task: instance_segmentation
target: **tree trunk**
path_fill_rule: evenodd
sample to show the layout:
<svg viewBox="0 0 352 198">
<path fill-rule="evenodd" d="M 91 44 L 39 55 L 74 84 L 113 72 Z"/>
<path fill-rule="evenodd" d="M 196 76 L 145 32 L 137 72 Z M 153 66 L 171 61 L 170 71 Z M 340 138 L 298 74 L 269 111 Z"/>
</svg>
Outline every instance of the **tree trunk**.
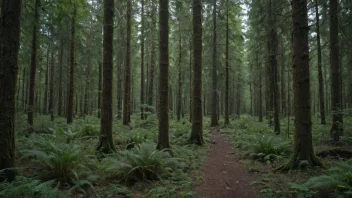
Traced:
<svg viewBox="0 0 352 198">
<path fill-rule="evenodd" d="M 181 117 L 182 97 L 182 87 L 181 70 L 181 65 L 182 51 L 182 47 L 181 30 L 181 26 L 179 23 L 179 56 L 178 73 L 178 83 L 177 100 L 177 120 L 180 121 Z M 179 22 L 180 24 L 180 19 Z"/>
<path fill-rule="evenodd" d="M 332 126 L 330 130 L 331 137 L 334 142 L 338 141 L 343 134 L 343 120 L 341 98 L 341 89 L 340 82 L 341 74 L 339 62 L 339 52 L 338 29 L 338 0 L 330 0 L 330 52 L 331 74 L 331 96 L 332 118 Z"/>
<path fill-rule="evenodd" d="M 168 91 L 169 83 L 168 79 L 169 65 L 169 23 L 168 25 L 169 17 L 169 9 L 168 11 L 169 4 L 169 0 L 159 0 L 159 10 L 160 8 L 159 17 L 160 40 L 159 47 L 160 45 L 159 58 L 159 75 L 159 102 L 160 100 L 159 109 L 159 123 L 158 140 L 157 149 L 160 150 L 170 148 L 169 137 L 169 122 L 168 99 L 168 95 L 169 95 Z"/>
<path fill-rule="evenodd" d="M 211 125 L 209 126 L 215 127 L 213 126 L 218 126 L 217 105 L 218 105 L 217 98 L 218 93 L 217 90 L 217 31 L 216 33 L 217 29 L 216 16 L 217 18 L 216 0 L 213 0 L 213 52 L 212 56 L 213 60 L 212 77 L 212 106 Z"/>
<path fill-rule="evenodd" d="M 155 60 L 155 41 L 156 21 L 155 17 L 156 13 L 156 9 L 155 0 L 152 0 L 152 10 L 151 19 L 152 17 L 151 26 L 151 56 L 150 75 L 150 79 L 148 91 L 149 91 L 148 96 L 148 100 L 149 112 L 152 113 L 154 112 L 153 109 L 154 87 L 154 73 L 156 61 Z"/>
<path fill-rule="evenodd" d="M 116 151 L 113 143 L 112 134 L 113 109 L 112 82 L 113 84 L 113 33 L 114 21 L 113 23 L 114 15 L 114 0 L 104 0 L 104 23 L 103 54 L 103 88 L 102 97 L 101 120 L 101 133 L 100 140 L 98 146 L 96 150 L 103 153 L 107 154 Z"/>
<path fill-rule="evenodd" d="M 131 107 L 131 26 L 132 4 L 131 0 L 127 0 L 127 29 L 126 50 L 126 64 L 124 89 L 124 93 L 123 114 L 123 125 L 127 125 L 130 123 Z"/>
<path fill-rule="evenodd" d="M 102 88 L 102 79 L 103 71 L 102 64 L 103 63 L 99 62 L 99 75 L 98 79 L 99 77 L 98 82 L 99 80 L 98 85 L 98 118 L 102 117 L 101 116 L 101 104 Z"/>
<path fill-rule="evenodd" d="M 4 180 L 12 181 L 15 177 L 15 169 L 14 171 L 15 164 L 15 98 L 18 68 L 18 55 L 20 44 L 20 36 L 21 28 L 20 30 L 21 8 L 22 4 L 21 0 L 3 0 L 1 5 L 0 22 L 0 73 L 2 74 L 0 80 L 0 93 L 1 91 L 0 100 L 0 151 L 0 170 L 5 170 L 5 175 L 0 175 L 0 182 Z"/>
<path fill-rule="evenodd" d="M 86 82 L 84 92 L 84 115 L 82 116 L 85 116 L 89 114 L 89 98 L 90 94 L 89 94 L 91 87 L 90 88 L 90 83 L 92 80 L 91 74 L 92 72 L 92 63 L 91 59 L 92 53 L 92 49 L 93 31 L 93 22 L 92 15 L 91 13 L 90 20 L 90 27 L 88 41 L 88 55 L 87 59 L 88 64 L 87 65 Z"/>
<path fill-rule="evenodd" d="M 62 38 L 60 41 L 60 46 L 59 63 L 59 79 L 58 102 L 58 116 L 62 116 L 63 97 L 62 94 L 63 90 L 61 89 L 63 88 L 62 86 L 63 80 L 62 82 L 63 68 L 63 56 L 64 42 Z"/>
<path fill-rule="evenodd" d="M 37 59 L 38 39 L 37 40 L 39 25 L 39 18 L 40 18 L 39 14 L 40 4 L 40 0 L 36 0 L 35 3 L 35 9 L 33 29 L 32 46 L 31 62 L 30 81 L 29 90 L 28 111 L 28 122 L 32 127 L 34 118 L 34 114 L 35 108 L 34 110 L 35 92 L 35 83 L 36 75 Z"/>
<path fill-rule="evenodd" d="M 77 6 L 78 5 L 74 4 L 72 19 L 71 24 L 71 42 L 70 61 L 69 80 L 69 86 L 67 106 L 67 124 L 71 124 L 73 121 L 73 116 L 74 100 L 75 77 L 74 79 L 75 72 L 75 32 L 76 20 Z"/>
<path fill-rule="evenodd" d="M 146 116 L 145 117 L 144 111 L 144 107 L 145 103 L 144 98 L 145 93 L 144 92 L 144 86 L 145 82 L 144 77 L 144 0 L 141 0 L 142 7 L 141 16 L 141 88 L 140 92 L 141 108 L 140 107 L 141 113 L 141 119 L 144 120 Z"/>
<path fill-rule="evenodd" d="M 49 105 L 50 117 L 51 121 L 54 121 L 54 80 L 55 82 L 54 67 L 55 60 L 54 57 L 54 48 L 52 48 L 51 55 L 50 73 L 50 83 L 49 100 Z"/>
<path fill-rule="evenodd" d="M 120 17 L 119 20 L 118 39 L 117 62 L 117 119 L 121 121 L 122 115 L 122 111 L 123 93 L 123 85 L 124 71 L 123 67 L 125 55 L 124 53 L 125 39 L 125 31 L 123 23 L 123 17 Z M 122 13 L 124 8 L 124 7 L 121 0 L 118 5 L 119 14 L 120 13 Z"/>
<path fill-rule="evenodd" d="M 190 101 L 189 102 L 189 108 L 190 112 L 189 121 L 192 122 L 193 108 L 192 97 L 193 99 L 192 89 L 193 85 L 192 83 L 193 79 L 192 70 L 192 39 L 191 37 L 189 43 L 190 47 L 189 52 L 190 53 L 189 62 L 189 92 Z M 352 83 L 352 80 L 351 81 Z"/>
<path fill-rule="evenodd" d="M 307 0 L 293 0 L 291 5 L 292 5 L 292 47 L 293 51 L 292 58 L 293 81 L 294 97 L 295 132 L 294 138 L 293 153 L 288 164 L 283 167 L 283 170 L 302 168 L 307 165 L 313 167 L 322 165 L 315 155 L 313 148 L 311 126 L 311 114 L 310 87 L 309 64 L 309 56 L 308 35 L 309 29 L 308 25 L 307 6 Z"/>
<path fill-rule="evenodd" d="M 228 0 L 227 0 L 226 5 L 227 8 L 225 9 L 227 10 L 226 17 L 226 48 L 225 52 L 226 70 L 225 91 L 225 125 L 226 125 L 230 124 L 229 115 L 229 9 Z"/>
<path fill-rule="evenodd" d="M 193 12 L 193 91 L 192 100 L 193 104 L 192 123 L 192 127 L 190 141 L 191 143 L 199 145 L 204 145 L 203 134 L 203 125 L 202 102 L 202 0 L 193 0 L 193 8 L 192 6 Z M 205 94 L 204 97 L 205 100 Z"/>
<path fill-rule="evenodd" d="M 316 29 L 317 37 L 317 46 L 318 68 L 318 72 L 319 90 L 319 94 L 320 112 L 321 124 L 326 124 L 325 113 L 324 94 L 323 73 L 322 75 L 322 60 L 321 51 L 320 32 L 319 15 L 318 4 L 318 0 L 315 0 L 315 4 L 316 20 L 316 25 L 317 31 Z"/>
</svg>

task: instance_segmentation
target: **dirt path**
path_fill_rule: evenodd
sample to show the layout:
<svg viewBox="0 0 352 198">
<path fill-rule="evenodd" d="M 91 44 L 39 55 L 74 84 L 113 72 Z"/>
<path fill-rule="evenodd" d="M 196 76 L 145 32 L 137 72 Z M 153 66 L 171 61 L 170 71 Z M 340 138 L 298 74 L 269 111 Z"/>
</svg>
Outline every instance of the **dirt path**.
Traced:
<svg viewBox="0 0 352 198">
<path fill-rule="evenodd" d="M 217 197 L 224 198 L 254 198 L 259 197 L 256 188 L 249 184 L 253 181 L 245 167 L 238 162 L 236 162 L 234 151 L 231 146 L 228 137 L 222 134 L 218 131 L 214 131 L 212 135 L 212 146 L 208 151 L 206 164 L 204 165 L 202 173 L 203 179 L 204 180 L 202 184 L 196 188 L 196 198 L 213 198 Z"/>
</svg>

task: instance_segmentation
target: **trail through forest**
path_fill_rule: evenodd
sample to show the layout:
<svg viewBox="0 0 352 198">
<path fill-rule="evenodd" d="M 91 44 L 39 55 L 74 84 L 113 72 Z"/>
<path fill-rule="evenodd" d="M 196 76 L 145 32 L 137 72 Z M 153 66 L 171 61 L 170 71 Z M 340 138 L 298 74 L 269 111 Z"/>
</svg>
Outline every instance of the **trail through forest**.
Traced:
<svg viewBox="0 0 352 198">
<path fill-rule="evenodd" d="M 212 132 L 212 145 L 207 154 L 207 161 L 203 167 L 202 174 L 204 180 L 202 184 L 196 188 L 196 197 L 201 198 L 212 198 L 216 197 L 227 198 L 253 198 L 258 197 L 258 193 L 255 187 L 249 184 L 253 181 L 245 167 L 236 161 L 236 155 L 229 142 L 229 138 L 222 134 L 217 129 Z"/>
</svg>

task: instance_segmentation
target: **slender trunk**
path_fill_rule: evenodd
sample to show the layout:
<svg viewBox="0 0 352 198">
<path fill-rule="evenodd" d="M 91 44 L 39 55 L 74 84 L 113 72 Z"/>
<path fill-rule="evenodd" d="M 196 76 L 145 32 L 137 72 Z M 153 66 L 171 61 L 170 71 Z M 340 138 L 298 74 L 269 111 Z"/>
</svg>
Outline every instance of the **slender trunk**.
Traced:
<svg viewBox="0 0 352 198">
<path fill-rule="evenodd" d="M 38 40 L 37 38 L 38 34 L 39 24 L 39 18 L 40 18 L 39 14 L 40 4 L 40 0 L 36 0 L 35 3 L 35 12 L 33 28 L 32 47 L 31 61 L 30 80 L 29 90 L 28 111 L 28 122 L 32 127 L 34 118 L 34 113 L 35 107 L 34 109 L 35 93 L 35 88 L 37 61 Z"/>
<path fill-rule="evenodd" d="M 22 83 L 22 91 L 21 98 L 22 96 L 21 101 L 22 99 L 21 103 L 22 103 L 21 107 L 24 112 L 25 110 L 25 106 L 26 102 L 25 98 L 26 98 L 25 90 L 27 90 L 26 86 L 25 88 L 26 74 L 26 69 L 25 66 L 23 70 Z"/>
<path fill-rule="evenodd" d="M 189 86 L 189 98 L 190 96 L 189 106 L 190 114 L 189 118 L 190 120 L 188 121 L 192 122 L 193 108 L 192 97 L 193 99 L 192 89 L 193 85 L 192 83 L 193 79 L 192 70 L 192 42 L 191 38 L 189 42 L 190 47 L 189 51 L 190 55 L 189 60 L 189 83 L 190 81 Z M 352 92 L 351 90 L 351 94 L 352 96 Z M 351 81 L 352 83 L 352 80 Z"/>
<path fill-rule="evenodd" d="M 141 0 L 142 5 L 141 18 L 142 18 L 141 21 L 142 25 L 141 26 L 141 88 L 140 92 L 141 108 L 141 118 L 142 120 L 145 119 L 144 108 L 145 103 L 144 100 L 144 86 L 145 82 L 144 77 L 144 0 Z"/>
<path fill-rule="evenodd" d="M 98 85 L 98 118 L 102 117 L 101 116 L 101 103 L 102 87 L 102 77 L 103 73 L 102 64 L 103 63 L 99 62 L 99 75 L 98 79 L 99 77 L 98 82 L 99 80 Z"/>
<path fill-rule="evenodd" d="M 74 4 L 72 19 L 71 24 L 71 42 L 70 61 L 69 80 L 69 85 L 67 107 L 67 124 L 71 124 L 73 121 L 73 116 L 74 100 L 75 77 L 74 79 L 75 72 L 75 32 L 76 20 L 77 6 L 78 5 Z"/>
<path fill-rule="evenodd" d="M 49 108 L 51 121 L 54 121 L 54 89 L 54 82 L 55 78 L 54 71 L 54 65 L 55 61 L 54 56 L 54 50 L 53 48 L 51 52 L 51 56 L 50 73 L 50 83 L 49 100 Z"/>
<path fill-rule="evenodd" d="M 20 30 L 21 8 L 22 4 L 21 0 L 3 0 L 1 5 L 0 22 L 0 71 L 1 75 L 0 82 L 0 93 L 1 91 L 0 100 L 0 151 L 0 170 L 4 170 L 5 175 L 0 174 L 0 182 L 4 180 L 11 181 L 15 179 L 15 170 L 13 169 L 15 165 L 15 97 L 18 69 L 18 55 L 20 44 Z"/>
<path fill-rule="evenodd" d="M 318 0 L 315 0 L 315 4 L 316 20 L 316 25 L 317 31 L 316 29 L 317 37 L 317 48 L 318 66 L 318 72 L 319 90 L 319 96 L 320 110 L 321 124 L 326 124 L 325 113 L 324 94 L 323 73 L 322 75 L 322 60 L 321 51 L 320 32 L 319 15 L 318 4 Z"/>
<path fill-rule="evenodd" d="M 92 16 L 90 16 L 90 29 L 88 41 L 88 57 L 87 63 L 88 61 L 87 67 L 86 80 L 84 92 L 84 109 L 83 116 L 85 116 L 89 114 L 89 101 L 90 83 L 92 80 L 91 74 L 92 72 L 92 65 L 91 61 L 92 51 L 93 30 L 93 24 Z"/>
<path fill-rule="evenodd" d="M 338 141 L 343 134 L 343 120 L 341 98 L 341 87 L 340 85 L 341 73 L 339 61 L 339 52 L 338 29 L 338 0 L 330 0 L 330 52 L 331 74 L 331 95 L 332 117 L 332 126 L 330 131 L 331 137 L 334 142 Z"/>
<path fill-rule="evenodd" d="M 149 91 L 148 96 L 148 100 L 149 112 L 152 113 L 154 112 L 153 109 L 154 88 L 154 73 L 156 61 L 155 60 L 155 39 L 156 24 L 155 13 L 156 11 L 155 0 L 152 0 L 152 11 L 151 18 L 152 16 L 151 27 L 151 55 L 150 74 L 150 79 L 148 91 Z"/>
<path fill-rule="evenodd" d="M 213 61 L 212 76 L 212 108 L 211 125 L 209 126 L 218 126 L 217 106 L 218 105 L 217 98 L 218 100 L 217 94 L 218 96 L 217 87 L 217 31 L 216 16 L 217 18 L 216 0 L 213 0 L 213 50 L 212 57 Z"/>
<path fill-rule="evenodd" d="M 179 56 L 178 73 L 178 82 L 177 105 L 177 120 L 180 121 L 181 117 L 182 98 L 182 88 L 181 71 L 181 67 L 182 49 L 181 30 L 181 26 L 179 23 Z"/>
<path fill-rule="evenodd" d="M 63 89 L 62 83 L 63 83 L 62 79 L 63 71 L 63 58 L 64 42 L 62 38 L 60 42 L 60 46 L 59 63 L 59 79 L 58 102 L 58 116 L 62 116 L 63 97 L 62 95 Z"/>
<path fill-rule="evenodd" d="M 131 26 L 132 4 L 131 0 L 127 0 L 127 29 L 126 50 L 126 59 L 125 80 L 124 94 L 123 115 L 123 123 L 124 125 L 128 125 L 130 121 L 131 109 Z"/>
<path fill-rule="evenodd" d="M 226 71 L 225 90 L 225 125 L 227 125 L 230 123 L 229 116 L 229 9 L 228 0 L 227 0 L 226 23 L 226 48 L 225 52 L 226 66 Z"/>
</svg>

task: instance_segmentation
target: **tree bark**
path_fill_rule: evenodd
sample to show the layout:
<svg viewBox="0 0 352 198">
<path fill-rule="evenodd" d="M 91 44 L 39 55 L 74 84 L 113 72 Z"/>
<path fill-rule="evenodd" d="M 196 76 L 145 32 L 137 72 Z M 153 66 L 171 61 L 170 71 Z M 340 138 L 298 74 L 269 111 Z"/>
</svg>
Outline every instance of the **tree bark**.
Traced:
<svg viewBox="0 0 352 198">
<path fill-rule="evenodd" d="M 62 95 L 63 89 L 62 83 L 63 83 L 62 79 L 63 71 L 63 58 L 64 42 L 62 38 L 60 41 L 60 46 L 59 63 L 59 79 L 58 102 L 58 116 L 62 116 L 63 97 Z"/>
<path fill-rule="evenodd" d="M 341 95 L 341 88 L 340 84 L 341 72 L 339 62 L 339 52 L 338 29 L 338 0 L 330 0 L 330 52 L 331 74 L 331 96 L 332 118 L 332 125 L 330 131 L 331 138 L 334 142 L 338 141 L 343 134 L 343 122 L 342 107 L 341 100 L 342 96 Z"/>
<path fill-rule="evenodd" d="M 50 117 L 51 121 L 54 121 L 54 83 L 55 79 L 54 70 L 54 65 L 55 61 L 54 56 L 54 48 L 52 48 L 51 55 L 50 73 L 50 83 L 49 100 L 49 107 Z"/>
<path fill-rule="evenodd" d="M 215 127 L 213 126 L 218 126 L 218 122 L 217 109 L 218 104 L 217 99 L 218 99 L 217 84 L 217 29 L 216 16 L 217 18 L 216 0 L 213 0 L 213 51 L 212 56 L 213 62 L 212 75 L 212 106 L 211 125 L 209 126 Z"/>
<path fill-rule="evenodd" d="M 114 16 L 114 0 L 104 0 L 104 23 L 103 54 L 103 88 L 102 97 L 101 120 L 101 134 L 99 144 L 97 148 L 97 151 L 107 154 L 116 151 L 113 143 L 112 134 L 113 109 L 112 85 L 113 81 L 113 28 L 114 24 L 113 20 Z"/>
<path fill-rule="evenodd" d="M 177 120 L 180 121 L 181 117 L 182 99 L 182 86 L 181 71 L 181 67 L 182 51 L 182 47 L 181 30 L 181 26 L 179 23 L 179 56 L 178 73 L 178 83 L 177 100 Z M 180 24 L 180 19 L 179 22 Z"/>
<path fill-rule="evenodd" d="M 126 50 L 126 64 L 124 89 L 124 93 L 123 114 L 123 125 L 127 125 L 130 123 L 131 107 L 131 26 L 132 4 L 131 0 L 127 0 L 127 29 Z"/>
<path fill-rule="evenodd" d="M 169 0 L 160 0 L 159 3 L 160 8 L 159 16 L 160 42 L 159 44 L 160 48 L 159 55 L 159 65 L 160 63 L 159 70 L 159 102 L 160 100 L 159 109 L 159 121 L 158 140 L 157 149 L 160 150 L 170 148 L 169 137 L 169 120 L 168 101 L 168 97 L 169 93 L 168 92 L 169 84 L 168 80 L 169 64 L 169 23 L 168 25 L 169 17 L 169 9 L 168 11 L 169 4 Z"/>
<path fill-rule="evenodd" d="M 148 96 L 148 100 L 149 112 L 152 113 L 154 112 L 153 107 L 154 89 L 154 85 L 155 63 L 156 65 L 155 56 L 155 43 L 156 19 L 155 20 L 156 9 L 155 0 L 152 0 L 152 10 L 151 19 L 152 17 L 151 26 L 151 56 L 150 75 L 150 79 L 148 91 L 149 91 Z"/>
<path fill-rule="evenodd" d="M 71 21 L 71 42 L 70 61 L 69 80 L 69 85 L 67 105 L 67 124 L 71 124 L 73 121 L 73 116 L 74 100 L 75 77 L 74 79 L 75 72 L 75 33 L 77 6 L 75 3 L 73 6 L 73 13 Z"/>
<path fill-rule="evenodd" d="M 15 171 L 11 168 L 15 168 L 15 98 L 18 69 L 18 55 L 20 44 L 20 36 L 21 28 L 20 30 L 21 8 L 22 4 L 21 0 L 3 0 L 1 5 L 0 22 L 0 71 L 1 75 L 0 82 L 0 136 L 0 170 L 5 170 L 5 176 L 0 175 L 0 182 L 6 179 L 9 181 L 13 180 L 15 176 Z"/>
<path fill-rule="evenodd" d="M 229 125 L 230 124 L 229 115 L 229 9 L 228 0 L 226 2 L 226 23 L 226 48 L 225 52 L 226 70 L 225 91 L 225 125 Z M 252 103 L 252 100 L 251 101 Z"/>
<path fill-rule="evenodd" d="M 192 102 L 193 102 L 192 125 L 191 135 L 190 140 L 191 143 L 199 145 L 204 145 L 203 134 L 203 125 L 202 102 L 202 0 L 193 0 L 193 8 L 192 6 L 193 12 L 193 97 Z M 204 97 L 205 99 L 205 94 Z"/>
<path fill-rule="evenodd" d="M 318 74 L 319 90 L 319 94 L 320 112 L 321 124 L 326 124 L 325 111 L 324 91 L 324 87 L 322 69 L 322 62 L 321 49 L 320 32 L 320 28 L 318 4 L 318 0 L 315 0 L 315 5 L 316 21 L 316 25 L 317 31 L 316 29 L 317 37 L 317 46 L 318 68 Z"/>
<path fill-rule="evenodd" d="M 283 170 L 295 169 L 300 168 L 300 165 L 304 162 L 309 164 L 307 165 L 313 167 L 322 165 L 315 155 L 313 148 L 311 126 L 311 114 L 310 87 L 309 64 L 309 56 L 308 35 L 309 29 L 308 25 L 307 6 L 307 0 L 293 0 L 291 5 L 292 5 L 292 48 L 293 52 L 292 57 L 293 82 L 294 98 L 295 132 L 294 137 L 293 152 L 288 164 L 283 167 Z"/>
<path fill-rule="evenodd" d="M 144 107 L 145 103 L 144 98 L 145 93 L 144 92 L 144 86 L 145 82 L 144 77 L 144 0 L 141 0 L 142 7 L 141 16 L 141 88 L 140 92 L 141 108 L 140 107 L 141 113 L 141 118 L 143 121 L 146 117 L 144 111 L 145 108 Z"/>
<path fill-rule="evenodd" d="M 101 118 L 101 104 L 102 88 L 103 85 L 102 80 L 103 70 L 101 61 L 100 63 L 99 61 L 99 72 L 98 76 L 99 74 L 98 81 L 98 118 Z"/>
<path fill-rule="evenodd" d="M 33 125 L 35 106 L 34 108 L 35 94 L 35 83 L 36 75 L 37 59 L 38 41 L 37 37 L 38 37 L 39 22 L 39 18 L 40 0 L 36 0 L 35 2 L 34 19 L 32 41 L 32 47 L 31 62 L 30 81 L 29 90 L 28 111 L 28 122 L 31 126 Z"/>
</svg>

